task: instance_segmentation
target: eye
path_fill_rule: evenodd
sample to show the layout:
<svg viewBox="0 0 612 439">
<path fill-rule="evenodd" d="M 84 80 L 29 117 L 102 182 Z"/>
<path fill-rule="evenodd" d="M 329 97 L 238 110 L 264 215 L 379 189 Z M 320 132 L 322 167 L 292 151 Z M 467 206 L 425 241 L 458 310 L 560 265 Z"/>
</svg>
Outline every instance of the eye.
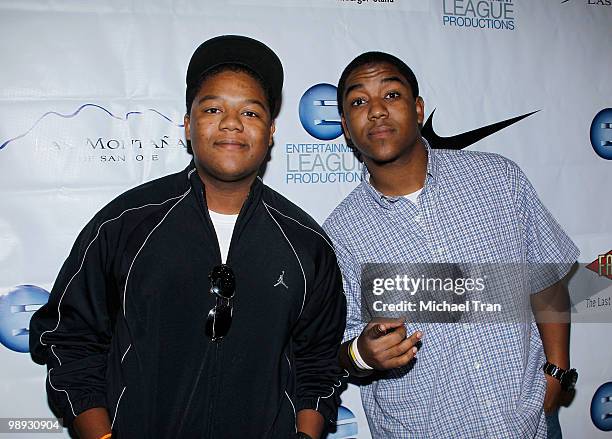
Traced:
<svg viewBox="0 0 612 439">
<path fill-rule="evenodd" d="M 248 110 L 244 110 L 242 114 L 247 117 L 259 117 L 259 116 L 256 112 Z"/>
<path fill-rule="evenodd" d="M 386 99 L 396 99 L 400 97 L 401 96 L 399 92 L 395 91 L 390 91 L 392 92 L 388 92 L 385 96 Z"/>
<path fill-rule="evenodd" d="M 204 111 L 206 113 L 213 114 L 217 114 L 221 112 L 222 111 L 218 108 L 215 107 L 205 108 Z"/>
<path fill-rule="evenodd" d="M 365 104 L 366 102 L 365 98 L 359 97 L 352 100 L 351 99 L 350 105 L 354 107 L 360 106 Z"/>
</svg>

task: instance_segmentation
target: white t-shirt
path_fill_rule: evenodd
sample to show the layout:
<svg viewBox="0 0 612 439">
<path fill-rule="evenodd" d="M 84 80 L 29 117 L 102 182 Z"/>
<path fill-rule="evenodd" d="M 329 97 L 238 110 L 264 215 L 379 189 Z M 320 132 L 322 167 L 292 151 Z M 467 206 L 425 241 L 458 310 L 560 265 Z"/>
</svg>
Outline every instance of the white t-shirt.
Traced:
<svg viewBox="0 0 612 439">
<path fill-rule="evenodd" d="M 223 264 L 226 262 L 234 227 L 238 216 L 238 214 L 230 215 L 222 214 L 209 210 L 209 214 L 213 224 L 219 243 L 222 260 Z"/>
<path fill-rule="evenodd" d="M 418 205 L 418 197 L 421 192 L 422 192 L 423 188 L 422 186 L 421 188 L 414 192 L 403 196 L 404 197 L 413 203 L 413 204 Z M 369 183 L 370 181 L 370 176 L 368 175 L 367 179 Z"/>
<path fill-rule="evenodd" d="M 422 192 L 423 188 L 421 188 L 416 191 L 412 193 L 403 196 L 407 199 L 413 203 L 413 204 L 418 205 L 418 197 L 421 192 Z"/>
</svg>

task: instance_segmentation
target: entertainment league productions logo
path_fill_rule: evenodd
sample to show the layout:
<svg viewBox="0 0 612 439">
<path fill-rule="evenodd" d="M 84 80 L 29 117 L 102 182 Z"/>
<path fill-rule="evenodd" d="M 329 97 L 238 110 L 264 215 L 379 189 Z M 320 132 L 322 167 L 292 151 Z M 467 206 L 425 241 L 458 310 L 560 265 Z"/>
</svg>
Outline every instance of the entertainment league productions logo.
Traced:
<svg viewBox="0 0 612 439">
<path fill-rule="evenodd" d="M 512 31 L 515 30 L 515 25 L 514 6 L 513 0 L 442 0 L 443 13 L 442 22 L 444 26 L 478 29 L 508 30 Z"/>
<path fill-rule="evenodd" d="M 599 429 L 603 431 L 612 431 L 612 382 L 607 382 L 599 387 L 596 391 L 591 402 L 590 413 L 593 424 Z"/>
<path fill-rule="evenodd" d="M 45 290 L 39 287 L 32 285 L 20 285 L 4 294 L 0 293 L 0 343 L 12 350 L 18 352 L 25 353 L 29 351 L 29 322 L 34 312 L 47 303 L 50 294 Z"/>
<path fill-rule="evenodd" d="M 176 122 L 156 109 L 151 108 L 141 111 L 131 111 L 122 116 L 117 115 L 101 105 L 90 103 L 81 104 L 73 113 L 63 113 L 56 111 L 48 111 L 38 118 L 25 132 L 5 140 L 0 139 L 0 150 L 19 146 L 20 141 L 33 137 L 29 142 L 36 145 L 35 150 L 38 155 L 46 157 L 67 153 L 80 162 L 116 163 L 158 161 L 166 154 L 174 152 L 185 152 L 187 147 L 184 139 L 183 124 Z M 71 124 L 64 128 L 63 123 Z"/>
<path fill-rule="evenodd" d="M 601 157 L 607 160 L 612 160 L 612 108 L 607 108 L 597 113 L 592 122 L 590 129 L 590 141 L 595 152 Z"/>
<path fill-rule="evenodd" d="M 351 410 L 344 406 L 339 406 L 338 415 L 336 425 L 336 430 L 325 437 L 328 439 L 358 439 L 358 424 L 355 416 Z"/>
<path fill-rule="evenodd" d="M 340 118 L 337 108 L 337 88 L 330 84 L 323 83 L 310 87 L 303 95 L 299 104 L 299 115 L 302 125 L 307 132 L 317 139 L 326 141 L 335 139 L 342 134 L 342 130 Z"/>
<path fill-rule="evenodd" d="M 290 184 L 352 183 L 361 181 L 361 172 L 362 166 L 354 154 L 352 148 L 342 142 L 331 142 L 342 135 L 342 130 L 339 113 L 337 108 L 336 87 L 326 83 L 319 83 L 307 89 L 299 101 L 299 119 L 306 132 L 316 139 L 326 143 L 298 142 L 285 144 L 286 164 L 287 165 L 285 183 Z"/>
</svg>

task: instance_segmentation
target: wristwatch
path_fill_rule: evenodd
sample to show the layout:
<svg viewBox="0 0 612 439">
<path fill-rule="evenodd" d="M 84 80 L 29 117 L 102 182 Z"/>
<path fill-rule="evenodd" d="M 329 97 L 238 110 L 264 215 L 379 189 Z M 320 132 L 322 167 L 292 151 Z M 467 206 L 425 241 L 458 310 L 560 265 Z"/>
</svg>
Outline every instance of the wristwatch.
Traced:
<svg viewBox="0 0 612 439">
<path fill-rule="evenodd" d="M 311 439 L 313 438 L 309 435 L 303 432 L 296 432 L 293 438 L 296 439 Z"/>
<path fill-rule="evenodd" d="M 565 391 L 569 391 L 574 390 L 578 377 L 578 372 L 574 369 L 565 370 L 559 367 L 554 364 L 547 361 L 542 368 L 545 373 L 560 381 L 562 389 Z"/>
</svg>

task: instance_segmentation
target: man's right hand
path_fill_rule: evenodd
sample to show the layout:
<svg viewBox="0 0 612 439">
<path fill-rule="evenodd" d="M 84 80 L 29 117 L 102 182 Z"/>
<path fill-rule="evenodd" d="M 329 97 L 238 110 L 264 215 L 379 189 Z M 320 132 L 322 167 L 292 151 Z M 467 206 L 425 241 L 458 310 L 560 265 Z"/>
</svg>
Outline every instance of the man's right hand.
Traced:
<svg viewBox="0 0 612 439">
<path fill-rule="evenodd" d="M 367 364 L 377 370 L 386 370 L 404 366 L 407 364 L 415 357 L 418 350 L 416 345 L 422 337 L 422 331 L 417 331 L 407 338 L 407 333 L 404 324 L 404 319 L 391 319 L 384 322 L 370 322 L 364 329 L 358 339 L 357 344 L 360 355 Z"/>
</svg>

